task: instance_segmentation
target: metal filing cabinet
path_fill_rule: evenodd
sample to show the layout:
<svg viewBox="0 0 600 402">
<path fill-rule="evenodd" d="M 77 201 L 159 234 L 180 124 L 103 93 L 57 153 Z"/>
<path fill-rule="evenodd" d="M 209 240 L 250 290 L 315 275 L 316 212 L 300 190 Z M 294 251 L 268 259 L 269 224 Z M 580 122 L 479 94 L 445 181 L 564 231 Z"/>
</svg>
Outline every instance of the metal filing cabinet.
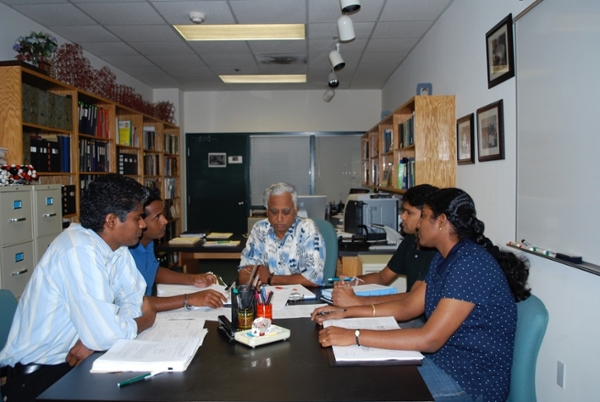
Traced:
<svg viewBox="0 0 600 402">
<path fill-rule="evenodd" d="M 17 297 L 21 295 L 32 273 L 34 266 L 33 228 L 32 211 L 32 192 L 30 186 L 16 186 L 12 187 L 0 187 L 0 288 L 9 289 Z"/>
<path fill-rule="evenodd" d="M 37 264 L 50 244 L 62 231 L 62 192 L 61 194 L 62 185 L 35 185 L 30 187 L 32 191 L 33 219 L 34 251 L 34 266 Z"/>
</svg>

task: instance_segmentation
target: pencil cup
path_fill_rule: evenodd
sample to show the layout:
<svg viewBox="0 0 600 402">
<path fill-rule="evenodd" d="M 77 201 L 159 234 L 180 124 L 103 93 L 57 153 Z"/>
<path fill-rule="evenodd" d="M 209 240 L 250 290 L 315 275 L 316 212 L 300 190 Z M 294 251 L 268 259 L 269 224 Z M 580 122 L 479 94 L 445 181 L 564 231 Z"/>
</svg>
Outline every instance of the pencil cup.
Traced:
<svg viewBox="0 0 600 402">
<path fill-rule="evenodd" d="M 238 330 L 242 331 L 244 330 L 248 330 L 252 328 L 252 323 L 254 320 L 254 308 L 248 308 L 244 309 L 238 308 Z"/>
<path fill-rule="evenodd" d="M 272 304 L 257 304 L 256 317 L 262 317 L 267 318 L 271 320 L 271 322 L 273 321 L 272 312 Z"/>
</svg>

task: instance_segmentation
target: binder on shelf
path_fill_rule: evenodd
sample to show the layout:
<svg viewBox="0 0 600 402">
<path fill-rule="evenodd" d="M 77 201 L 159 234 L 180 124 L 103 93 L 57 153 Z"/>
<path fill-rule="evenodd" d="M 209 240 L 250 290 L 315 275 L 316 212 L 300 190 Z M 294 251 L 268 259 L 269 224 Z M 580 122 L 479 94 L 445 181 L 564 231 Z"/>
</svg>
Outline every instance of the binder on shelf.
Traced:
<svg viewBox="0 0 600 402">
<path fill-rule="evenodd" d="M 71 215 L 76 213 L 76 185 L 66 185 L 62 187 L 62 198 L 63 212 L 63 216 Z"/>
</svg>

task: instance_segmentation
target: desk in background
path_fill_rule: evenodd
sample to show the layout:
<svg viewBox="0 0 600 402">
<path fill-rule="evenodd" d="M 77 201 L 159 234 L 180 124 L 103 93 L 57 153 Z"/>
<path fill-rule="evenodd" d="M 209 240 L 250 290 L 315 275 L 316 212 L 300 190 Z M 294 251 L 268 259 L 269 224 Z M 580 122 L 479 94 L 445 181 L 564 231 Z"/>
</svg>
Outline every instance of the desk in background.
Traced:
<svg viewBox="0 0 600 402">
<path fill-rule="evenodd" d="M 330 348 L 322 348 L 318 342 L 318 326 L 307 318 L 276 320 L 277 324 L 291 330 L 291 336 L 288 340 L 252 349 L 239 343 L 228 343 L 218 334 L 216 322 L 207 322 L 208 334 L 186 372 L 164 374 L 119 389 L 116 383 L 136 375 L 131 373 L 109 374 L 91 374 L 89 371 L 93 362 L 101 354 L 96 352 L 41 395 L 37 400 L 52 401 L 203 401 L 428 401 L 433 400 L 416 366 L 330 366 L 329 360 Z"/>
<path fill-rule="evenodd" d="M 228 240 L 239 240 L 240 244 L 236 246 L 214 247 L 216 246 L 206 247 L 201 242 L 193 246 L 187 246 L 163 244 L 156 246 L 156 252 L 163 252 L 178 253 L 178 264 L 183 268 L 184 272 L 194 273 L 198 272 L 198 260 L 207 259 L 228 259 L 235 260 L 240 259 L 242 250 L 244 249 L 247 239 L 241 235 L 234 235 Z"/>
</svg>

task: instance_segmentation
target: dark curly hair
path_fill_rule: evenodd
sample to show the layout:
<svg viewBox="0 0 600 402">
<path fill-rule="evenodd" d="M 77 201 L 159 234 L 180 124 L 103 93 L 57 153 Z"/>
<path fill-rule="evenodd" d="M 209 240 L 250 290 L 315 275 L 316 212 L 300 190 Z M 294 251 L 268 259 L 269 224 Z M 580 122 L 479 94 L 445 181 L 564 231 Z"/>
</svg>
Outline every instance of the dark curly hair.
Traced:
<svg viewBox="0 0 600 402">
<path fill-rule="evenodd" d="M 140 204 L 144 205 L 149 193 L 147 188 L 131 178 L 116 174 L 108 174 L 101 176 L 89 184 L 87 189 L 81 200 L 80 213 L 80 220 L 81 224 L 84 228 L 91 229 L 98 233 L 103 230 L 105 220 L 107 215 L 113 213 L 118 217 L 121 222 L 125 222 L 128 214 L 136 209 Z"/>
<path fill-rule="evenodd" d="M 432 211 L 434 219 L 444 213 L 452 225 L 459 240 L 468 239 L 485 248 L 496 260 L 502 269 L 508 281 L 511 290 L 517 302 L 527 299 L 530 294 L 530 290 L 526 285 L 529 273 L 529 263 L 526 259 L 517 257 L 514 253 L 503 250 L 493 244 L 484 234 L 485 224 L 477 218 L 474 202 L 471 197 L 463 190 L 456 188 L 444 188 L 434 193 L 425 203 Z"/>
</svg>

